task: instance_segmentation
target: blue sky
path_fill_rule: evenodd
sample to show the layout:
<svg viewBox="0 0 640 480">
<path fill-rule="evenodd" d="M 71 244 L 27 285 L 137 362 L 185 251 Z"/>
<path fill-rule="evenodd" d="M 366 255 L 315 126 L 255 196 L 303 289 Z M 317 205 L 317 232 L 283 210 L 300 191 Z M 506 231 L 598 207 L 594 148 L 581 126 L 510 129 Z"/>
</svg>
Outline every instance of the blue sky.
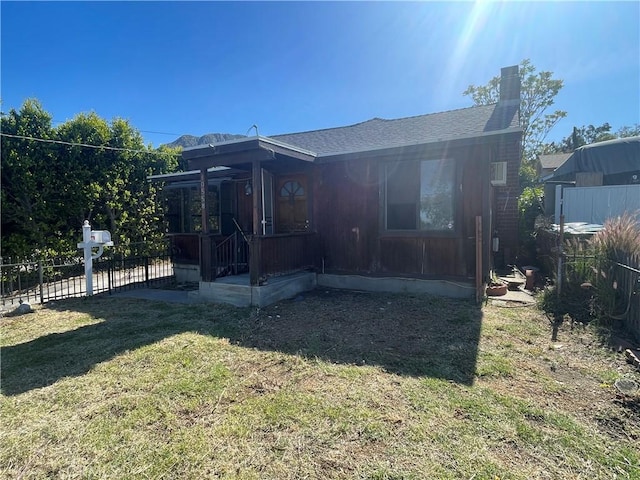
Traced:
<svg viewBox="0 0 640 480">
<path fill-rule="evenodd" d="M 552 131 L 551 140 L 567 136 L 573 126 L 608 123 L 615 129 L 640 122 L 640 2 L 469 3 L 392 3 L 370 2 L 345 3 L 201 2 L 1 2 L 1 110 L 18 109 L 26 98 L 37 98 L 58 122 L 70 119 L 80 112 L 94 111 L 104 118 L 125 117 L 154 146 L 174 140 L 179 134 L 244 133 L 256 123 L 262 136 L 353 124 L 375 117 L 396 118 L 467 107 L 473 102 L 461 94 L 469 84 L 484 84 L 504 66 L 513 65 L 528 57 L 539 70 L 549 70 L 566 84 L 556 99 L 556 108 L 566 110 L 569 116 Z"/>
</svg>

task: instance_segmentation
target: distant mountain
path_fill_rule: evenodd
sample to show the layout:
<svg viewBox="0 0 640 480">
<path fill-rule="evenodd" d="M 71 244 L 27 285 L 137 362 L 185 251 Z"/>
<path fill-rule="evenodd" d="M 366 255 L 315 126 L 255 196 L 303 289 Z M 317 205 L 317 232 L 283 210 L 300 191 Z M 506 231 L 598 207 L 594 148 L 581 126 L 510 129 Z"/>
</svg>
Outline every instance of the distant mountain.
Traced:
<svg viewBox="0 0 640 480">
<path fill-rule="evenodd" d="M 211 133 L 199 137 L 188 135 L 183 135 L 171 143 L 165 144 L 169 147 L 184 147 L 182 148 L 193 147 L 199 145 L 203 145 L 212 144 L 220 142 L 238 139 L 247 137 L 245 135 L 241 135 L 220 133 Z"/>
</svg>

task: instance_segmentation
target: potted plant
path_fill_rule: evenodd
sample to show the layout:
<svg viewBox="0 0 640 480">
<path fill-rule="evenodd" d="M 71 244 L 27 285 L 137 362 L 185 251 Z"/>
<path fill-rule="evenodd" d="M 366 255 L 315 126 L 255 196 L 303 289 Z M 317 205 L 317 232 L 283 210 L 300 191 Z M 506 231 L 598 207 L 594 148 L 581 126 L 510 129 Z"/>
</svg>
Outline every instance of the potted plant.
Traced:
<svg viewBox="0 0 640 480">
<path fill-rule="evenodd" d="M 486 296 L 501 296 L 506 295 L 508 287 L 507 283 L 506 283 L 499 279 L 493 272 L 491 278 L 486 288 Z"/>
</svg>

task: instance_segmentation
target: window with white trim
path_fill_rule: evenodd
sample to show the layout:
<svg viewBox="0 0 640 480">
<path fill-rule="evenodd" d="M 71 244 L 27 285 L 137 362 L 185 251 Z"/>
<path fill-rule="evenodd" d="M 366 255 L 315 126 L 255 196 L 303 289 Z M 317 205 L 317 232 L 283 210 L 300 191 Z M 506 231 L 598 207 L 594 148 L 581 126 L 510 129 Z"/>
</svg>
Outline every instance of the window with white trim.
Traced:
<svg viewBox="0 0 640 480">
<path fill-rule="evenodd" d="M 491 162 L 491 184 L 494 186 L 503 186 L 507 184 L 507 162 Z"/>
</svg>

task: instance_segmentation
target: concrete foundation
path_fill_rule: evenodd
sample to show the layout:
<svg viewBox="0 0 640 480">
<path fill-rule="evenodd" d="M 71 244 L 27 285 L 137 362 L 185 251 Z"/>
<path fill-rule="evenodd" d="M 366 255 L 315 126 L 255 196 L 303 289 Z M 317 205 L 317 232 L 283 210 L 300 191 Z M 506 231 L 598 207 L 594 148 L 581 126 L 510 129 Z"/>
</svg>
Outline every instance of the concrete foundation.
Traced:
<svg viewBox="0 0 640 480">
<path fill-rule="evenodd" d="M 475 298 L 475 285 L 471 282 L 456 282 L 444 280 L 431 280 L 396 277 L 370 277 L 354 275 L 317 274 L 317 285 L 321 287 L 379 292 L 406 293 L 424 293 L 455 298 Z"/>
<path fill-rule="evenodd" d="M 200 282 L 198 296 L 200 301 L 209 302 L 225 303 L 240 307 L 255 306 L 266 306 L 279 301 L 293 297 L 302 292 L 311 290 L 316 287 L 316 274 L 311 272 L 301 272 L 295 274 L 269 278 L 267 282 L 260 286 L 251 286 L 248 274 L 224 277 L 212 282 Z"/>
<path fill-rule="evenodd" d="M 431 280 L 396 277 L 370 277 L 354 275 L 319 274 L 311 272 L 300 272 L 295 274 L 278 277 L 271 277 L 264 285 L 251 287 L 248 274 L 229 276 L 218 279 L 214 282 L 199 282 L 199 292 L 189 292 L 192 301 L 225 303 L 240 307 L 255 306 L 263 307 L 282 300 L 295 297 L 299 293 L 319 287 L 377 292 L 408 293 L 425 293 L 440 296 L 469 299 L 475 297 L 475 288 L 472 282 L 457 282 L 445 280 Z"/>
<path fill-rule="evenodd" d="M 176 280 L 177 283 L 195 283 L 199 282 L 200 278 L 200 269 L 198 265 L 186 264 L 174 264 L 173 267 Z"/>
</svg>

